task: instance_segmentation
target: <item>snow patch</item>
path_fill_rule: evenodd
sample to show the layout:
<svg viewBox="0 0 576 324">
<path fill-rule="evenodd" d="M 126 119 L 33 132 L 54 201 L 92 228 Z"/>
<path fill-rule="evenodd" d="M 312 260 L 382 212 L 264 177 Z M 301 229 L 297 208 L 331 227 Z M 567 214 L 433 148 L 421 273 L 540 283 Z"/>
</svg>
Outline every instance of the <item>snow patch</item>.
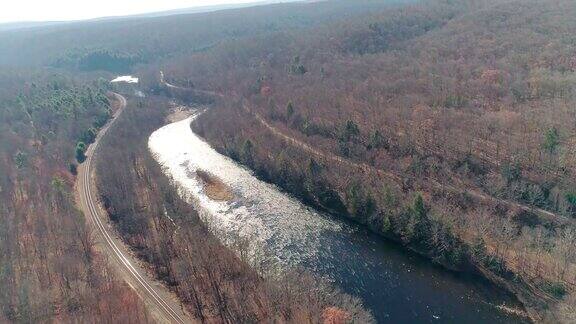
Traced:
<svg viewBox="0 0 576 324">
<path fill-rule="evenodd" d="M 128 83 L 138 83 L 140 79 L 129 75 L 126 76 L 119 76 L 111 81 L 113 83 L 123 82 Z"/>
</svg>

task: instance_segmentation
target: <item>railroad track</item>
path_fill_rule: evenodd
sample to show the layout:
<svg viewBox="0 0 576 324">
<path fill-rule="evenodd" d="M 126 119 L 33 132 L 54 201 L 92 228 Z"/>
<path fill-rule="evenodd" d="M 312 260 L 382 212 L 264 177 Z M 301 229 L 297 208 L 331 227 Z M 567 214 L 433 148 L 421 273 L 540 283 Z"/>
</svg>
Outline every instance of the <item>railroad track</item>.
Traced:
<svg viewBox="0 0 576 324">
<path fill-rule="evenodd" d="M 141 269 L 130 260 L 131 256 L 125 252 L 127 249 L 122 242 L 111 235 L 110 231 L 103 220 L 108 218 L 103 209 L 99 206 L 98 196 L 95 192 L 92 180 L 92 170 L 93 158 L 97 152 L 100 141 L 122 112 L 126 105 L 126 99 L 115 92 L 113 95 L 120 101 L 120 107 L 115 114 L 114 118 L 100 131 L 94 143 L 90 145 L 86 153 L 87 158 L 79 168 L 77 189 L 79 193 L 80 202 L 80 206 L 82 210 L 101 237 L 106 248 L 109 252 L 118 262 L 130 280 L 129 285 L 138 293 L 140 297 L 145 299 L 155 306 L 166 322 L 173 323 L 187 323 L 192 322 L 184 312 L 175 310 L 175 307 L 168 302 L 151 282 L 151 280 L 144 275 L 145 271 Z"/>
</svg>

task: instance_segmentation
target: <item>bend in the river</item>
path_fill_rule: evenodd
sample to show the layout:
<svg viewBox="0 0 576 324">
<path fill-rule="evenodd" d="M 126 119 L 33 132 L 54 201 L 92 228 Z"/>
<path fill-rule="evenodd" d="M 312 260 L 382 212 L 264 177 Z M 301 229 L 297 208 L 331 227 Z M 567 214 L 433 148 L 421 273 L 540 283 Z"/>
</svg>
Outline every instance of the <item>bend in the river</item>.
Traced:
<svg viewBox="0 0 576 324">
<path fill-rule="evenodd" d="M 516 306 L 516 302 L 507 294 L 482 280 L 449 272 L 412 253 L 408 253 L 394 244 L 368 232 L 364 228 L 313 210 L 280 190 L 275 186 L 259 180 L 250 171 L 217 152 L 192 131 L 190 127 L 192 117 L 163 127 L 152 134 L 149 140 L 149 147 L 158 161 L 179 186 L 183 195 L 200 211 L 203 218 L 224 243 L 231 244 L 239 237 L 248 238 L 253 242 L 253 256 L 268 266 L 277 268 L 302 267 L 334 281 L 343 291 L 361 298 L 379 322 L 398 322 L 425 323 L 437 320 L 444 322 L 487 323 L 499 323 L 522 322 L 517 318 L 500 311 L 500 305 Z M 196 174 L 197 169 L 209 172 L 223 181 L 233 192 L 235 198 L 231 201 L 215 201 L 208 197 L 203 189 L 203 184 Z"/>
</svg>

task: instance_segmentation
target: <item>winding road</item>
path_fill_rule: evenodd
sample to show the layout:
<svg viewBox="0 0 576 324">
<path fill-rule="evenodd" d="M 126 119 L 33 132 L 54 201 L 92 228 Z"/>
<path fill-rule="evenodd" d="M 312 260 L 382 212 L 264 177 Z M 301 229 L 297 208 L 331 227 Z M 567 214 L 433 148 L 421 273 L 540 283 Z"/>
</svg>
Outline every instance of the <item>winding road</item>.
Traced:
<svg viewBox="0 0 576 324">
<path fill-rule="evenodd" d="M 122 112 L 128 102 L 121 94 L 113 93 L 119 105 L 111 121 L 101 129 L 94 142 L 87 150 L 85 162 L 79 166 L 76 184 L 77 196 L 79 200 L 79 206 L 88 219 L 88 225 L 96 231 L 99 235 L 102 251 L 117 261 L 118 273 L 136 292 L 144 301 L 152 314 L 159 322 L 168 323 L 189 323 L 194 322 L 186 312 L 174 294 L 159 282 L 150 276 L 131 253 L 127 245 L 122 241 L 108 222 L 109 216 L 99 203 L 97 191 L 93 177 L 93 158 L 97 151 L 100 141 Z"/>
</svg>

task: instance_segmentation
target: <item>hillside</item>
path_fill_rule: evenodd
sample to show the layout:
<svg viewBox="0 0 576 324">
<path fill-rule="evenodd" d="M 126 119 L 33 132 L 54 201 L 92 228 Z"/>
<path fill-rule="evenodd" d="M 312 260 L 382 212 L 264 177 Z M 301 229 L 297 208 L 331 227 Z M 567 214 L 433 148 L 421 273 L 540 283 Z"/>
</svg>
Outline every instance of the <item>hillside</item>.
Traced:
<svg viewBox="0 0 576 324">
<path fill-rule="evenodd" d="M 133 290 L 110 271 L 108 257 L 99 252 L 93 234 L 85 227 L 86 219 L 76 207 L 73 194 L 75 163 L 74 151 L 78 141 L 84 140 L 91 129 L 96 130 L 106 121 L 116 103 L 107 97 L 108 88 L 95 82 L 86 83 L 56 74 L 38 72 L 32 73 L 5 69 L 0 74 L 0 185 L 0 322 L 42 322 L 54 319 L 64 322 L 124 321 L 128 323 L 146 323 L 153 322 L 145 306 Z"/>
<path fill-rule="evenodd" d="M 240 9 L 203 14 L 182 14 L 174 16 L 143 17 L 36 26 L 22 29 L 0 31 L 0 196 L 0 322 L 102 322 L 147 323 L 156 319 L 141 296 L 120 277 L 99 245 L 99 233 L 90 230 L 89 220 L 75 204 L 73 189 L 79 164 L 84 162 L 86 149 L 119 105 L 109 91 L 116 90 L 101 76 L 108 77 L 110 72 L 125 71 L 174 57 L 204 50 L 227 40 L 267 33 L 271 30 L 294 29 L 315 25 L 339 15 L 355 15 L 388 5 L 368 0 L 366 8 L 343 1 L 336 5 L 307 7 L 285 4 L 247 9 Z M 137 145 L 124 150 L 108 142 L 110 155 L 120 151 L 114 170 L 104 170 L 99 174 L 103 182 L 115 178 L 126 183 L 107 182 L 102 192 L 110 205 L 111 219 L 125 240 L 150 269 L 151 274 L 161 280 L 180 297 L 183 304 L 198 320 L 229 321 L 281 320 L 285 322 L 321 321 L 326 308 L 338 316 L 370 322 L 372 317 L 357 300 L 343 294 L 327 283 L 310 292 L 300 281 L 304 278 L 309 282 L 316 280 L 298 271 L 282 280 L 264 278 L 213 237 L 199 220 L 195 211 L 176 198 L 174 189 L 147 153 L 144 143 L 152 128 L 160 126 L 168 110 L 140 110 L 136 120 L 147 120 L 149 128 L 141 129 L 124 119 L 127 129 L 112 130 L 112 136 L 121 132 L 134 142 L 116 142 L 121 145 Z M 174 237 L 168 227 L 157 228 L 166 219 L 154 212 L 173 205 L 172 215 L 180 222 L 182 236 Z M 122 200 L 105 196 L 132 185 L 147 185 L 156 184 L 141 192 L 125 192 Z M 146 213 L 135 212 L 142 202 L 137 194 L 149 195 L 151 209 Z M 145 180 L 132 172 L 130 160 L 138 155 Z M 145 108 L 159 103 L 167 108 L 165 97 L 145 103 Z M 114 213 L 114 208 L 124 211 L 120 217 Z M 253 302 L 251 306 L 241 305 L 247 301 Z"/>
<path fill-rule="evenodd" d="M 208 89 L 224 94 L 214 109 L 203 115 L 193 128 L 219 150 L 250 166 L 261 176 L 311 203 L 364 224 L 376 231 L 426 255 L 451 269 L 474 269 L 513 290 L 537 315 L 570 321 L 575 281 L 574 224 L 576 208 L 574 174 L 574 142 L 576 119 L 574 112 L 575 53 L 574 22 L 576 7 L 572 1 L 475 1 L 455 3 L 435 1 L 314 28 L 305 33 L 284 32 L 254 39 L 231 42 L 161 67 L 174 83 Z"/>
<path fill-rule="evenodd" d="M 132 17 L 117 19 L 109 19 L 54 25 L 41 28 L 26 29 L 9 32 L 0 32 L 0 66 L 43 66 L 47 65 L 84 70 L 100 70 L 125 71 L 137 64 L 152 63 L 162 59 L 168 60 L 176 56 L 205 50 L 223 41 L 245 37 L 253 37 L 271 32 L 317 25 L 349 16 L 354 16 L 406 1 L 400 0 L 381 1 L 373 0 L 364 0 L 360 3 L 341 0 L 326 2 L 321 2 L 310 5 L 306 3 L 285 3 L 204 13 L 187 13 L 154 17 Z"/>
<path fill-rule="evenodd" d="M 97 185 L 112 227 L 150 273 L 176 294 L 183 307 L 200 322 L 303 322 L 374 321 L 361 301 L 297 268 L 281 276 L 266 276 L 251 267 L 240 251 L 224 246 L 201 220 L 200 212 L 184 201 L 147 150 L 146 143 L 150 133 L 164 124 L 174 102 L 207 108 L 190 127 L 210 145 L 311 207 L 354 223 L 450 271 L 485 278 L 518 297 L 534 322 L 576 323 L 576 19 L 576 2 L 569 0 L 432 0 L 426 1 L 335 0 L 285 3 L 199 13 L 183 11 L 21 28 L 0 27 L 0 286 L 0 322 L 154 322 L 154 317 L 139 295 L 116 275 L 72 196 L 78 165 L 84 162 L 86 149 L 120 105 L 110 91 L 126 91 L 129 103 L 97 157 Z M 131 96 L 134 88 L 116 88 L 103 78 L 126 72 L 139 76 L 145 97 Z"/>
</svg>

